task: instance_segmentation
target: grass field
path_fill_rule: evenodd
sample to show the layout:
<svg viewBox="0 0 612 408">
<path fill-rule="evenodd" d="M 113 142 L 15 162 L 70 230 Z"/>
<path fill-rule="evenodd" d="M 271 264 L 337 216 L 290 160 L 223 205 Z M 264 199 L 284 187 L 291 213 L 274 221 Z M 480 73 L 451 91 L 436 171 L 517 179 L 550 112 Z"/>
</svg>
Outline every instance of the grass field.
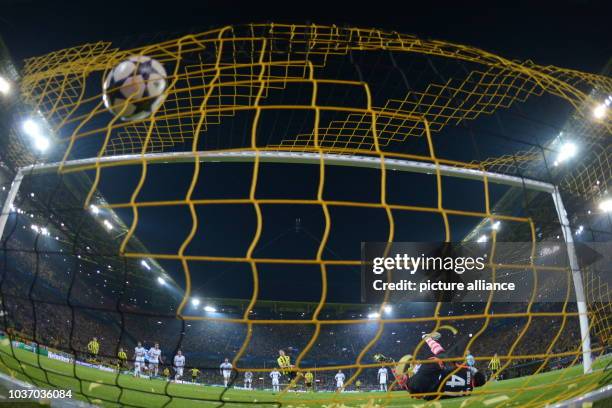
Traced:
<svg viewBox="0 0 612 408">
<path fill-rule="evenodd" d="M 225 390 L 221 387 L 213 387 L 171 383 L 160 380 L 138 379 L 133 377 L 65 363 L 19 349 L 11 350 L 8 340 L 4 340 L 0 346 L 0 370 L 19 379 L 33 383 L 40 388 L 73 389 L 73 398 L 85 399 L 94 404 L 108 406 L 128 405 L 142 407 L 219 407 L 260 407 L 347 408 L 352 407 L 359 408 L 383 406 L 392 407 L 494 407 L 507 406 L 530 407 L 544 406 L 548 402 L 567 399 L 597 388 L 612 381 L 612 377 L 600 370 L 606 361 L 596 361 L 594 373 L 586 376 L 582 375 L 582 367 L 578 366 L 528 377 L 490 383 L 469 397 L 446 399 L 427 403 L 423 400 L 410 398 L 406 392 L 381 393 L 377 392 L 343 393 L 320 392 L 316 393 L 274 393 L 266 391 Z M 610 400 L 594 405 L 603 407 Z"/>
</svg>

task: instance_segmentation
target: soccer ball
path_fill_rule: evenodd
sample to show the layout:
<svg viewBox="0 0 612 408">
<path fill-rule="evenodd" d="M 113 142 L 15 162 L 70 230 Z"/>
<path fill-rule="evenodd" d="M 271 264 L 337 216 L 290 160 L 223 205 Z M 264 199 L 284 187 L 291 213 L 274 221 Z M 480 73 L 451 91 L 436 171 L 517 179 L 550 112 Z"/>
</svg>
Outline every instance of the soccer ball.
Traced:
<svg viewBox="0 0 612 408">
<path fill-rule="evenodd" d="M 104 105 L 115 115 L 120 115 L 121 119 L 126 121 L 143 119 L 149 116 L 159 108 L 165 99 L 164 92 L 167 86 L 165 69 L 158 61 L 146 56 L 131 56 L 114 67 L 108 74 L 104 81 L 103 88 L 103 97 Z"/>
</svg>

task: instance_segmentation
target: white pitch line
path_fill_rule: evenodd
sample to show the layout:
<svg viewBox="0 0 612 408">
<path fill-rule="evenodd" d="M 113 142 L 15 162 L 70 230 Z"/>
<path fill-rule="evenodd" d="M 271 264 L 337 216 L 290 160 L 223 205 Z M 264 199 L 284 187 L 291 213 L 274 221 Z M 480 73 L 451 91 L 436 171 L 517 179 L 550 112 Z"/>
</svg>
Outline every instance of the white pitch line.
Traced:
<svg viewBox="0 0 612 408">
<path fill-rule="evenodd" d="M 489 405 L 495 404 L 509 399 L 509 397 L 505 395 L 501 395 L 496 397 L 483 401 L 483 404 L 488 406 Z"/>
<path fill-rule="evenodd" d="M 95 382 L 91 382 L 88 388 L 88 391 L 92 391 L 92 390 L 101 386 L 102 384 Z"/>
</svg>

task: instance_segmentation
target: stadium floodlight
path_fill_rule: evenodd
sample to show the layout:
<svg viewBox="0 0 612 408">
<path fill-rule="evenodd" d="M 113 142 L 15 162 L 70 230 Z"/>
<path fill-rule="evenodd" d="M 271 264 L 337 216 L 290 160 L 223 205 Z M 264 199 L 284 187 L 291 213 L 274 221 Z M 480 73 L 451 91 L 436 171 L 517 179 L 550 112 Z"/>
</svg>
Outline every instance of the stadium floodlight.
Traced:
<svg viewBox="0 0 612 408">
<path fill-rule="evenodd" d="M 599 120 L 604 119 L 607 113 L 608 103 L 602 103 L 598 105 L 593 109 L 593 115 L 595 119 Z"/>
<path fill-rule="evenodd" d="M 386 314 L 390 314 L 393 310 L 392 306 L 391 305 L 387 305 L 384 307 L 384 311 Z"/>
<path fill-rule="evenodd" d="M 3 78 L 5 77 L 0 76 L 0 93 L 6 95 L 10 92 L 10 88 L 11 88 L 10 84 L 7 79 Z"/>
<path fill-rule="evenodd" d="M 98 215 L 100 212 L 100 208 L 93 204 L 90 205 L 90 210 L 94 215 Z"/>
<path fill-rule="evenodd" d="M 612 198 L 606 198 L 599 203 L 599 209 L 604 212 L 607 213 L 608 213 L 612 212 Z"/>
<path fill-rule="evenodd" d="M 103 222 L 104 225 L 109 231 L 113 229 L 113 226 L 110 221 L 109 221 L 105 219 Z"/>
<path fill-rule="evenodd" d="M 367 315 L 368 319 L 376 319 L 380 318 L 380 313 L 376 312 L 372 312 Z"/>
<path fill-rule="evenodd" d="M 583 225 L 579 225 L 579 226 L 576 231 L 576 235 L 580 235 L 584 231 L 584 227 Z"/>
<path fill-rule="evenodd" d="M 556 160 L 554 161 L 554 165 L 557 166 L 563 162 L 574 157 L 578 151 L 577 147 L 574 143 L 570 142 L 565 142 L 561 147 L 557 156 Z"/>
<path fill-rule="evenodd" d="M 147 261 L 143 259 L 140 263 L 145 269 L 150 270 L 151 270 L 151 269 L 150 265 L 146 262 Z"/>
<path fill-rule="evenodd" d="M 478 243 L 486 243 L 488 239 L 486 235 L 481 235 L 477 240 Z"/>
<path fill-rule="evenodd" d="M 25 133 L 29 136 L 32 136 L 41 134 L 41 130 L 39 124 L 35 121 L 32 119 L 28 119 L 24 121 L 23 125 L 23 129 Z"/>
<path fill-rule="evenodd" d="M 211 313 L 213 313 L 217 311 L 218 310 L 214 307 L 210 305 L 206 305 L 204 308 L 204 311 Z"/>
<path fill-rule="evenodd" d="M 49 139 L 45 136 L 43 134 L 41 127 L 39 123 L 32 119 L 28 119 L 24 121 L 23 126 L 22 126 L 25 133 L 33 140 L 35 148 L 40 151 L 43 152 L 47 150 L 50 144 Z"/>
<path fill-rule="evenodd" d="M 192 306 L 196 307 L 200 305 L 201 302 L 200 299 L 196 298 L 192 298 L 191 301 Z"/>
<path fill-rule="evenodd" d="M 162 277 L 158 277 L 157 280 L 160 285 L 164 286 L 166 283 L 166 282 Z"/>
<path fill-rule="evenodd" d="M 31 224 L 30 227 L 33 231 L 41 235 L 45 236 L 49 236 L 50 234 L 48 228 L 44 227 L 41 227 L 35 224 Z"/>
<path fill-rule="evenodd" d="M 47 150 L 50 144 L 49 140 L 45 137 L 38 137 L 34 139 L 34 146 L 35 146 L 37 150 L 43 152 Z"/>
</svg>

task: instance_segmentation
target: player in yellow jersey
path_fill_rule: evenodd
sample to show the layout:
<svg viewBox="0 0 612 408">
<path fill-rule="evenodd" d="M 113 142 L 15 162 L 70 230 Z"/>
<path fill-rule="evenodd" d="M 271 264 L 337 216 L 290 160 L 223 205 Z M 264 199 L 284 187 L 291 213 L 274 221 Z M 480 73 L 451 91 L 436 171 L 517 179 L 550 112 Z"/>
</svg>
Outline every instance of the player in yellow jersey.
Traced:
<svg viewBox="0 0 612 408">
<path fill-rule="evenodd" d="M 361 391 L 361 386 L 362 384 L 360 380 L 358 379 L 355 383 L 355 387 L 356 391 Z"/>
<path fill-rule="evenodd" d="M 99 352 L 99 348 L 100 346 L 98 341 L 96 337 L 93 337 L 91 341 L 87 344 L 87 347 L 90 359 L 93 363 L 97 362 L 97 356 Z"/>
<path fill-rule="evenodd" d="M 166 366 L 163 371 L 163 376 L 167 379 L 165 380 L 170 381 L 170 369 Z"/>
<path fill-rule="evenodd" d="M 294 367 L 291 364 L 291 357 L 286 354 L 284 350 L 280 349 L 279 352 L 279 357 L 277 358 L 277 362 L 281 372 L 283 375 L 287 375 L 291 382 L 295 377 L 295 372 L 290 369 Z"/>
<path fill-rule="evenodd" d="M 500 368 L 501 366 L 501 362 L 496 352 L 493 357 L 490 361 L 488 365 L 488 367 L 490 371 L 490 379 L 496 379 L 497 377 L 497 372 Z"/>
<path fill-rule="evenodd" d="M 190 369 L 192 377 L 192 382 L 195 383 L 197 382 L 198 374 L 199 376 L 200 371 L 199 369 L 194 367 L 195 368 Z"/>
<path fill-rule="evenodd" d="M 314 391 L 314 386 L 313 388 L 314 382 L 314 375 L 309 371 L 308 370 L 304 376 L 305 382 L 305 386 L 307 391 Z"/>
<path fill-rule="evenodd" d="M 118 360 L 118 366 L 120 370 L 122 369 L 126 369 L 127 367 L 127 355 L 124 350 L 123 348 L 119 348 L 117 356 Z"/>
</svg>

